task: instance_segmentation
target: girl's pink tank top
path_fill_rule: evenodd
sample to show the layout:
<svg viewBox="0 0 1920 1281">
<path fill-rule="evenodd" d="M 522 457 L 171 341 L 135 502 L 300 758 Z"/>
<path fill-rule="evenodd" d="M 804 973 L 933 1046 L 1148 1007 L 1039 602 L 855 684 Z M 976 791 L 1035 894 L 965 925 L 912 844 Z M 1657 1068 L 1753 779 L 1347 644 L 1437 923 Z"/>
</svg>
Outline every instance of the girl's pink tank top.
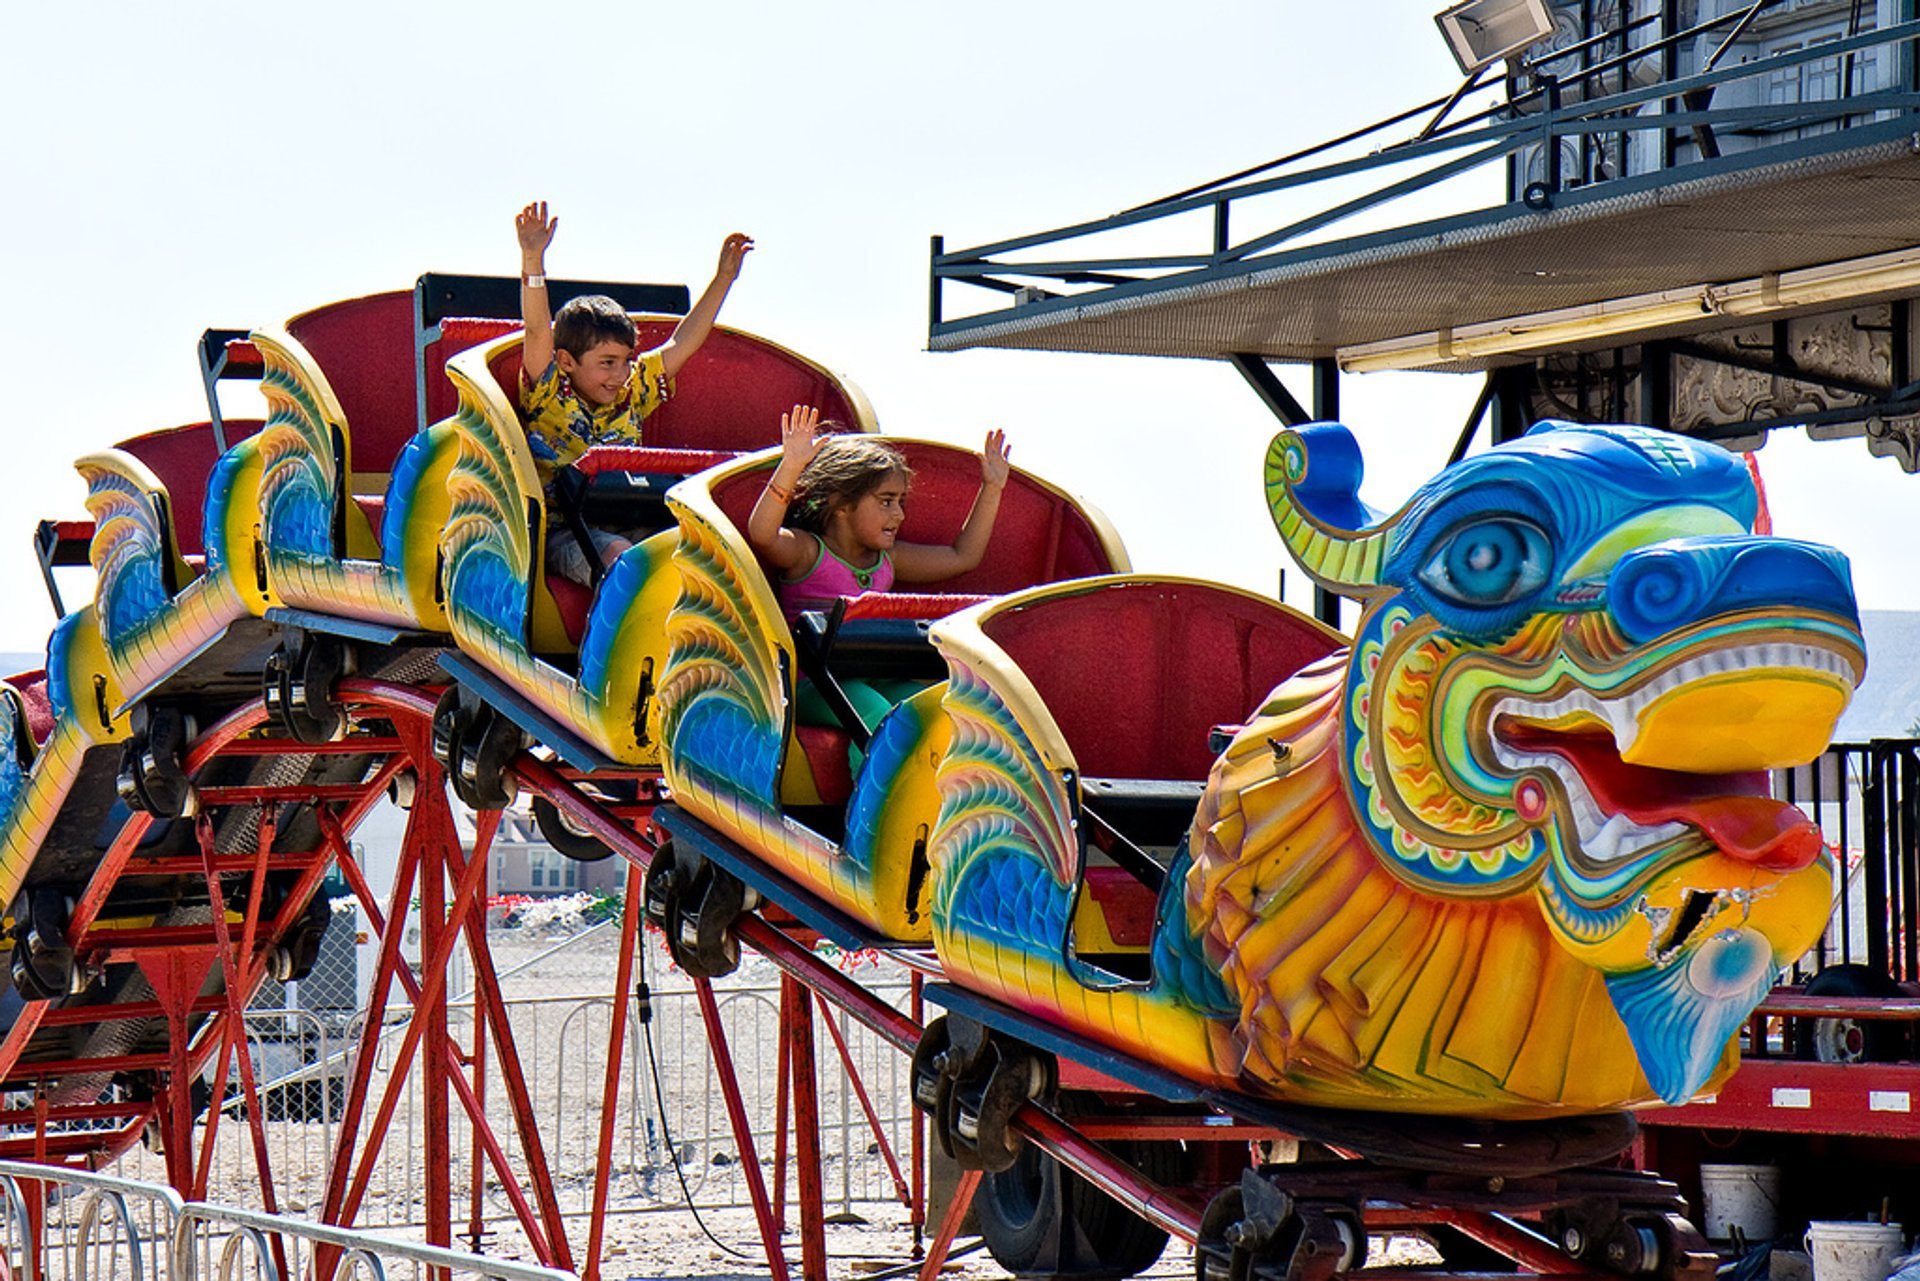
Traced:
<svg viewBox="0 0 1920 1281">
<path fill-rule="evenodd" d="M 894 570 L 889 556 L 883 552 L 879 563 L 870 569 L 857 569 L 834 554 L 818 536 L 814 535 L 818 550 L 814 563 L 807 573 L 797 580 L 778 582 L 778 594 L 783 612 L 791 624 L 800 613 L 811 610 L 829 610 L 838 598 L 856 596 L 866 592 L 888 592 L 894 583 Z"/>
</svg>

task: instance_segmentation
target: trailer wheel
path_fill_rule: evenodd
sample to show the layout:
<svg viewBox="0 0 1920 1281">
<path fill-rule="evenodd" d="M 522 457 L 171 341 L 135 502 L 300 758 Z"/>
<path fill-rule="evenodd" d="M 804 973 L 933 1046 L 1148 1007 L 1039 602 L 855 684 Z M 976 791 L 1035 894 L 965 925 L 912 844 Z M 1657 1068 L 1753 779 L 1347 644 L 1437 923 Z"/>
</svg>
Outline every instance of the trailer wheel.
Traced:
<svg viewBox="0 0 1920 1281">
<path fill-rule="evenodd" d="M 1797 1020 L 1795 1048 L 1798 1059 L 1830 1063 L 1883 1062 L 1907 1058 L 1913 1037 L 1910 1025 L 1894 1021 L 1840 1017 Z M 1826 967 L 1807 983 L 1805 991 L 1808 996 L 1887 998 L 1905 997 L 1905 991 L 1887 975 L 1866 965 L 1848 963 Z"/>
<path fill-rule="evenodd" d="M 1023 1144 L 1011 1169 L 985 1175 L 974 1202 L 980 1229 L 990 1254 L 1006 1270 L 1022 1277 L 1119 1278 L 1134 1276 L 1152 1266 L 1163 1254 L 1169 1235 L 1103 1193 L 1032 1144 Z M 1107 1144 L 1116 1156 L 1136 1166 L 1157 1184 L 1178 1186 L 1188 1175 L 1187 1154 L 1178 1142 L 1123 1141 Z"/>
</svg>

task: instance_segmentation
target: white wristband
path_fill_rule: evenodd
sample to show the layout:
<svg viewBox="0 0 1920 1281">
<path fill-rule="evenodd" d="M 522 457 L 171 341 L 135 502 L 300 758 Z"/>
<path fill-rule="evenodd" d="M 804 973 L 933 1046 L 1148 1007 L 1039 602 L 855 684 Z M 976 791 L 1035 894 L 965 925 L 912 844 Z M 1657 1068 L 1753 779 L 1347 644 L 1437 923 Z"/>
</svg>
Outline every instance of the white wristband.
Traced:
<svg viewBox="0 0 1920 1281">
<path fill-rule="evenodd" d="M 541 273 L 540 275 L 529 275 L 524 277 L 524 283 L 526 287 L 535 289 L 544 288 L 546 284 L 546 277 Z"/>
</svg>

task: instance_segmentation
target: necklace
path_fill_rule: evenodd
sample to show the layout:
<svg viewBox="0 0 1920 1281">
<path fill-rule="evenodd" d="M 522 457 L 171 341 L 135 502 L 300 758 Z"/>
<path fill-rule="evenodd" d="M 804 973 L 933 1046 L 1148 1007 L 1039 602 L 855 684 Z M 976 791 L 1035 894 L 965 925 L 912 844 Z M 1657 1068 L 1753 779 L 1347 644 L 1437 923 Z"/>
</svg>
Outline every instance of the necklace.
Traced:
<svg viewBox="0 0 1920 1281">
<path fill-rule="evenodd" d="M 863 591 L 871 588 L 873 577 L 879 566 L 866 569 L 847 564 L 857 584 Z"/>
</svg>

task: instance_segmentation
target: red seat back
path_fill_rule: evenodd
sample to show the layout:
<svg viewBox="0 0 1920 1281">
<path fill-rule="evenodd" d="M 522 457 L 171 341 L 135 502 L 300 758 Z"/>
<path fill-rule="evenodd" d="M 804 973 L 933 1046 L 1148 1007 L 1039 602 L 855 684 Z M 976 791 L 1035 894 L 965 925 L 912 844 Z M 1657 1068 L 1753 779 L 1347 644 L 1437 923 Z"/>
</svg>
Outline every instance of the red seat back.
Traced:
<svg viewBox="0 0 1920 1281">
<path fill-rule="evenodd" d="M 166 487 L 177 546 L 182 556 L 197 556 L 204 553 L 203 515 L 209 474 L 219 455 L 211 423 L 203 422 L 149 433 L 121 443 L 118 448 L 134 456 L 147 466 Z M 225 420 L 222 426 L 229 446 L 255 434 L 263 424 L 258 420 Z"/>
<path fill-rule="evenodd" d="M 458 391 L 444 373 L 444 367 L 452 356 L 519 328 L 518 321 L 470 317 L 447 317 L 440 322 L 440 336 L 423 352 L 423 368 L 426 390 L 426 425 L 438 424 L 451 416 L 458 408 Z"/>
<path fill-rule="evenodd" d="M 47 690 L 46 674 L 43 668 L 6 677 L 6 682 L 19 694 L 28 732 L 35 745 L 43 745 L 51 735 L 56 721 Z"/>
<path fill-rule="evenodd" d="M 817 405 L 824 418 L 853 427 L 859 423 L 853 405 L 834 380 L 794 355 L 759 339 L 716 329 L 676 379 L 674 397 L 647 418 L 642 436 L 647 447 L 747 452 L 780 444 L 779 416 L 797 404 Z M 519 402 L 520 350 L 516 347 L 495 357 L 489 368 L 516 407 Z M 647 350 L 665 343 L 677 321 L 663 319 L 638 321 L 640 350 Z"/>
<path fill-rule="evenodd" d="M 1341 642 L 1300 616 L 1273 604 L 1209 585 L 1147 582 L 1117 585 L 1042 601 L 988 618 L 982 629 L 1016 661 L 1061 729 L 1084 776 L 1136 779 L 1204 780 L 1213 761 L 1208 735 L 1215 724 L 1241 722 L 1281 680 L 1338 648 Z"/>
<path fill-rule="evenodd" d="M 653 447 L 729 450 L 747 452 L 779 444 L 779 415 L 798 404 L 819 407 L 823 418 L 853 429 L 859 425 L 852 405 L 834 380 L 796 355 L 766 342 L 723 330 L 713 331 L 676 381 L 675 396 L 646 421 L 646 442 Z M 658 347 L 669 339 L 676 321 L 661 319 L 638 322 L 640 351 Z"/>
<path fill-rule="evenodd" d="M 314 357 L 340 404 L 351 439 L 351 466 L 356 472 L 389 472 L 396 457 L 417 429 L 414 295 L 400 290 L 326 305 L 288 321 L 287 330 Z"/>
<path fill-rule="evenodd" d="M 1054 581 L 1112 572 L 1114 568 L 1091 522 L 1072 500 L 1015 470 L 1004 493 L 987 552 L 980 565 L 966 574 L 928 586 L 927 590 L 956 595 L 998 595 Z M 981 486 L 979 456 L 961 447 L 917 441 L 893 440 L 914 470 L 901 541 L 950 545 L 956 537 Z M 768 470 L 732 476 L 715 487 L 714 499 L 743 535 L 752 507 L 765 486 Z"/>
</svg>

